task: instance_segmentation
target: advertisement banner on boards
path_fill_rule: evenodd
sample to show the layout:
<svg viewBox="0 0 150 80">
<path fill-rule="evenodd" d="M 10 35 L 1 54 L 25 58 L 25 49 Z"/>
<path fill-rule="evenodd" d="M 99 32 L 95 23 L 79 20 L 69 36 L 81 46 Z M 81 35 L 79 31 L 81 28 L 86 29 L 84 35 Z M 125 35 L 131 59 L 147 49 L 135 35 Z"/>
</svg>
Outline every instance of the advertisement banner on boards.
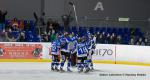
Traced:
<svg viewBox="0 0 150 80">
<path fill-rule="evenodd" d="M 26 43 L 0 43 L 0 59 L 35 59 L 39 58 L 39 57 L 41 53 L 43 48 L 42 44 L 34 44 L 30 43 L 32 44 Z"/>
<path fill-rule="evenodd" d="M 110 60 L 115 61 L 115 54 L 116 56 L 115 49 L 115 45 L 108 45 L 104 44 L 106 45 L 101 44 L 97 44 L 96 46 L 95 53 L 93 55 L 93 60 Z"/>
</svg>

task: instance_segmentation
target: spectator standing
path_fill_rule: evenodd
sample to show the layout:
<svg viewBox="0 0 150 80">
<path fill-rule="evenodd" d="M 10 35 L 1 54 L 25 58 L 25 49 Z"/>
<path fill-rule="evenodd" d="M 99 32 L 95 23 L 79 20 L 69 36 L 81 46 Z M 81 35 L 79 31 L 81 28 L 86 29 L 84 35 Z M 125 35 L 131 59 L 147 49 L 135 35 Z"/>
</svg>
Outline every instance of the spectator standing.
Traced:
<svg viewBox="0 0 150 80">
<path fill-rule="evenodd" d="M 57 34 L 53 33 L 52 34 L 50 37 L 51 41 L 50 39 L 51 42 L 55 40 L 56 40 L 56 35 Z"/>
<path fill-rule="evenodd" d="M 60 29 L 60 26 L 57 20 L 53 22 L 53 29 L 54 29 L 56 33 L 58 33 Z"/>
<path fill-rule="evenodd" d="M 47 24 L 46 33 L 49 35 L 53 34 L 51 33 L 54 32 L 53 26 L 53 22 L 47 22 Z"/>
<path fill-rule="evenodd" d="M 64 24 L 64 28 L 66 32 L 67 30 L 68 32 L 70 23 L 72 20 L 71 16 L 72 12 L 70 10 L 69 14 L 62 15 L 62 20 Z"/>
<path fill-rule="evenodd" d="M 45 23 L 45 13 L 43 12 L 40 17 L 38 16 L 37 15 L 35 11 L 33 14 L 36 21 L 35 22 L 37 34 L 41 34 L 45 33 L 46 29 L 46 25 L 45 27 L 46 24 Z"/>
<path fill-rule="evenodd" d="M 12 20 L 11 27 L 12 25 L 12 30 L 15 31 L 19 30 L 19 27 L 18 20 L 19 19 L 15 18 Z"/>
<path fill-rule="evenodd" d="M 20 30 L 24 30 L 25 24 L 24 25 L 24 20 L 20 20 L 19 26 Z"/>
<path fill-rule="evenodd" d="M 21 42 L 26 42 L 25 33 L 21 32 L 19 36 L 19 37 L 18 41 Z"/>
<path fill-rule="evenodd" d="M 7 11 L 4 12 L 0 10 L 0 29 L 3 30 L 5 29 L 5 16 L 7 15 Z"/>
</svg>

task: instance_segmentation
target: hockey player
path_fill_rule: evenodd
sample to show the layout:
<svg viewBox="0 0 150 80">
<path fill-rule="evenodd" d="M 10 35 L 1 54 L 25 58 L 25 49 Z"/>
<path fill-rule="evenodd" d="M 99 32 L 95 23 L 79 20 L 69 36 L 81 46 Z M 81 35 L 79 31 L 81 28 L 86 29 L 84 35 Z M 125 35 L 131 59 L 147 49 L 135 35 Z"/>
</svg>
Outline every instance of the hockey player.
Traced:
<svg viewBox="0 0 150 80">
<path fill-rule="evenodd" d="M 51 50 L 52 57 L 51 70 L 54 71 L 54 70 L 59 71 L 58 67 L 59 65 L 59 56 L 60 52 L 59 54 L 60 48 L 60 42 L 57 40 L 56 40 L 52 42 L 52 47 L 51 48 L 52 52 Z"/>
<path fill-rule="evenodd" d="M 77 62 L 78 66 L 77 65 L 78 68 L 78 72 L 80 73 L 81 71 L 82 73 L 85 67 L 85 73 L 89 72 L 89 70 L 87 62 L 87 58 L 88 50 L 85 44 L 83 43 L 81 38 L 78 39 L 78 44 L 76 46 L 77 53 L 77 57 L 78 61 L 77 60 L 78 64 Z"/>
<path fill-rule="evenodd" d="M 73 33 L 72 32 L 71 41 L 70 48 L 71 56 L 71 60 L 72 66 L 76 66 L 77 62 L 76 55 L 76 51 L 74 51 L 76 47 L 77 41 L 77 36 Z"/>
<path fill-rule="evenodd" d="M 70 39 L 67 32 L 65 32 L 63 37 L 60 39 L 61 47 L 61 56 L 62 58 L 60 67 L 60 71 L 63 72 L 64 72 L 63 68 L 66 61 L 67 59 L 68 62 L 67 67 L 67 71 L 71 72 L 70 68 L 71 66 L 71 62 L 70 57 L 71 53 L 70 53 L 68 45 L 69 45 Z"/>
<path fill-rule="evenodd" d="M 88 56 L 88 65 L 91 71 L 95 69 L 93 67 L 92 54 L 93 56 L 95 49 L 96 45 L 95 41 L 96 43 L 95 38 L 93 35 L 90 35 L 87 43 L 88 51 L 89 49 Z"/>
</svg>

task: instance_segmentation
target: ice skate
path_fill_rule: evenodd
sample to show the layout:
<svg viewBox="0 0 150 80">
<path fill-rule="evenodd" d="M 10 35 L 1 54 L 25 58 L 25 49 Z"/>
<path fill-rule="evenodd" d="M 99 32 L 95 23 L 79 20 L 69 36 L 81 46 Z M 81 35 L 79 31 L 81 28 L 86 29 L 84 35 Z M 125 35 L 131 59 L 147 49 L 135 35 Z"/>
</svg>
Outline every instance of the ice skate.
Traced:
<svg viewBox="0 0 150 80">
<path fill-rule="evenodd" d="M 90 70 L 88 67 L 84 72 L 84 73 L 88 73 Z"/>
<path fill-rule="evenodd" d="M 55 70 L 52 66 L 51 69 L 53 72 Z"/>
<path fill-rule="evenodd" d="M 89 70 L 93 72 L 94 70 L 93 66 L 92 68 Z"/>
<path fill-rule="evenodd" d="M 68 69 L 67 67 L 67 71 L 69 72 L 72 72 L 69 67 Z"/>
<path fill-rule="evenodd" d="M 83 69 L 81 69 L 77 72 L 79 73 L 83 72 Z"/>
<path fill-rule="evenodd" d="M 62 69 L 64 68 L 60 68 L 60 72 L 64 72 L 66 71 Z"/>
<path fill-rule="evenodd" d="M 56 67 L 55 66 L 55 71 L 59 72 L 58 71 L 60 70 Z"/>
</svg>

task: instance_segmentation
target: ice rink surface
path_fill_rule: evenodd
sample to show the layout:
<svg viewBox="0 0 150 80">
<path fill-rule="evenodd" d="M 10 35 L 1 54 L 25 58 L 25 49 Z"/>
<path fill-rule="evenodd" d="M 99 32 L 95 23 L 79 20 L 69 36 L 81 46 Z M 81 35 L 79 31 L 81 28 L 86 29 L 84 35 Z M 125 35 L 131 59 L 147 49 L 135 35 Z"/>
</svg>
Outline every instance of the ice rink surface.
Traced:
<svg viewBox="0 0 150 80">
<path fill-rule="evenodd" d="M 76 68 L 72 68 L 73 72 L 69 73 L 70 72 L 59 73 L 61 72 L 54 72 L 50 70 L 50 63 L 40 62 L 36 63 L 32 62 L 28 63 L 29 62 L 17 62 L 9 63 L 11 62 L 4 63 L 6 62 L 1 62 L 0 65 L 0 80 L 150 80 L 150 67 L 146 66 L 139 66 L 127 65 L 103 64 L 94 64 L 95 70 L 95 71 L 87 73 L 78 73 Z M 65 66 L 64 69 L 66 69 Z"/>
</svg>

